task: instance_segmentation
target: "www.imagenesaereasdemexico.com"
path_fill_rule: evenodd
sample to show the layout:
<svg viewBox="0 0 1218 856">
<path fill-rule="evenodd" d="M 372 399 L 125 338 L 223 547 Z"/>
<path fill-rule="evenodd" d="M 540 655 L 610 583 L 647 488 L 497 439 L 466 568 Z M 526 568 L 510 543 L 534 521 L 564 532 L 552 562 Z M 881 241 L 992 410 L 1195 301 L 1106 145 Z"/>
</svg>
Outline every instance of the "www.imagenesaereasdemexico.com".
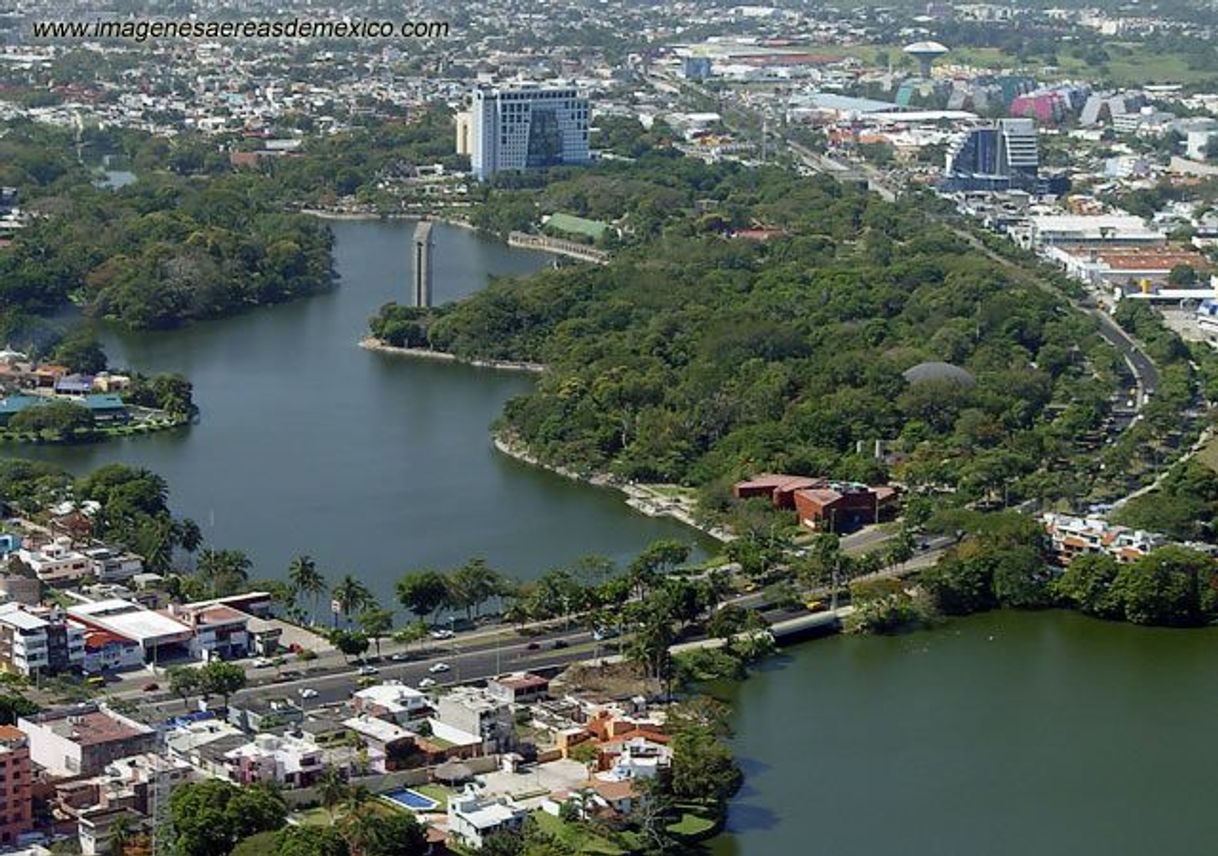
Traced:
<svg viewBox="0 0 1218 856">
<path fill-rule="evenodd" d="M 416 38 L 420 39 L 445 38 L 450 34 L 448 21 L 427 20 L 398 22 L 366 19 L 342 20 L 314 20 L 293 18 L 277 20 L 138 20 L 42 21 L 32 23 L 31 33 L 37 39 L 123 39 L 140 42 L 151 39 L 194 38 L 209 39 L 350 38 L 359 39 Z"/>
</svg>

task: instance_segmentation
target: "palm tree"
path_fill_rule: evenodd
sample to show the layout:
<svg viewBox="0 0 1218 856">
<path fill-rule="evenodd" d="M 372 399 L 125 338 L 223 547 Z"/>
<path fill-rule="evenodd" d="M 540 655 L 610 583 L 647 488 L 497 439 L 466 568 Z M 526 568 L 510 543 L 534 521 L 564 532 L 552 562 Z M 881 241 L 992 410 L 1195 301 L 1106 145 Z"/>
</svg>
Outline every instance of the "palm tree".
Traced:
<svg viewBox="0 0 1218 856">
<path fill-rule="evenodd" d="M 327 590 L 327 584 L 324 577 L 318 569 L 313 558 L 307 555 L 299 555 L 291 560 L 288 571 L 289 581 L 297 593 L 309 596 L 312 600 L 312 610 L 310 614 L 310 624 L 315 623 L 317 606 L 320 598 Z"/>
<path fill-rule="evenodd" d="M 224 550 L 206 549 L 200 552 L 196 572 L 209 586 L 213 597 L 221 593 L 232 593 L 248 582 L 252 562 L 246 554 L 237 550 Z"/>
<path fill-rule="evenodd" d="M 375 598 L 365 584 L 354 578 L 351 574 L 347 574 L 332 588 L 331 592 L 334 604 L 345 621 L 349 622 L 351 614 L 375 603 Z M 337 625 L 337 613 L 334 620 Z"/>
<path fill-rule="evenodd" d="M 193 554 L 199 549 L 203 541 L 203 536 L 199 526 L 193 519 L 185 518 L 176 524 L 176 539 L 179 546 L 188 553 Z"/>
<path fill-rule="evenodd" d="M 322 805 L 330 815 L 331 824 L 335 819 L 335 811 L 345 799 L 347 794 L 347 785 L 335 767 L 327 767 L 323 772 L 317 787 L 317 794 Z"/>
</svg>

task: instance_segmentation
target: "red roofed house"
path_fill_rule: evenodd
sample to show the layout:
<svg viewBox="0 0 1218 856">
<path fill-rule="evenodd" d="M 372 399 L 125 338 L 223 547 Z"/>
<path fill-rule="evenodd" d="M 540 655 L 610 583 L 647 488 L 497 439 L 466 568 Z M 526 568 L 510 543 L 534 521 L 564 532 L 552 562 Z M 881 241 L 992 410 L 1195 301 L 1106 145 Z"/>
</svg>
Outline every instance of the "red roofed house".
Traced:
<svg viewBox="0 0 1218 856">
<path fill-rule="evenodd" d="M 143 666 L 143 652 L 140 645 L 133 640 L 113 632 L 89 627 L 84 633 L 85 648 L 83 666 L 85 672 L 96 673 L 108 670 L 118 670 Z"/>
<path fill-rule="evenodd" d="M 864 525 L 879 522 L 883 514 L 892 506 L 897 493 L 895 488 L 888 486 L 872 487 L 859 483 L 777 474 L 763 474 L 749 480 L 740 482 L 733 487 L 733 494 L 740 499 L 767 497 L 776 508 L 793 508 L 797 512 L 800 525 L 818 531 L 846 532 Z"/>
<path fill-rule="evenodd" d="M 883 508 L 895 498 L 896 490 L 888 486 L 873 488 L 859 483 L 829 482 L 823 486 L 795 491 L 794 499 L 800 525 L 816 531 L 844 532 L 869 524 L 879 522 Z"/>
<path fill-rule="evenodd" d="M 800 489 L 818 486 L 823 483 L 823 479 L 779 474 L 761 474 L 749 480 L 737 483 L 733 489 L 734 496 L 739 499 L 762 497 L 769 499 L 776 508 L 795 508 L 794 492 Z"/>
</svg>

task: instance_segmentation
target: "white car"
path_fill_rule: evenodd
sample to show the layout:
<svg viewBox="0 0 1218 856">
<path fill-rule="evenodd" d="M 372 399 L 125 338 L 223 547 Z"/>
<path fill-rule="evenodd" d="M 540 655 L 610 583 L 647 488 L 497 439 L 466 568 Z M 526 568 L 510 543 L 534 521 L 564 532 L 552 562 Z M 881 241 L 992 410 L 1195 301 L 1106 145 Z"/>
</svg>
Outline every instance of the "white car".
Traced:
<svg viewBox="0 0 1218 856">
<path fill-rule="evenodd" d="M 427 689 L 436 686 L 436 681 L 429 677 L 423 677 L 418 683 L 418 687 L 421 689 Z"/>
<path fill-rule="evenodd" d="M 299 693 L 302 699 L 309 699 L 316 698 L 319 694 L 316 689 L 306 687 L 300 689 Z"/>
<path fill-rule="evenodd" d="M 357 670 L 357 674 L 361 676 L 369 676 L 378 674 L 379 670 L 375 667 L 370 665 L 364 665 Z"/>
<path fill-rule="evenodd" d="M 429 667 L 429 672 L 433 674 L 448 672 L 452 668 L 447 664 L 442 662 L 438 662 Z"/>
<path fill-rule="evenodd" d="M 401 662 L 409 660 L 410 658 L 408 654 L 404 652 L 397 652 L 392 654 L 389 659 L 394 662 Z"/>
<path fill-rule="evenodd" d="M 273 661 L 265 657 L 260 657 L 253 660 L 252 664 L 254 668 L 268 668 L 273 665 Z"/>
<path fill-rule="evenodd" d="M 431 632 L 431 638 L 438 640 L 445 640 L 454 638 L 455 632 L 449 629 L 439 629 Z"/>
</svg>

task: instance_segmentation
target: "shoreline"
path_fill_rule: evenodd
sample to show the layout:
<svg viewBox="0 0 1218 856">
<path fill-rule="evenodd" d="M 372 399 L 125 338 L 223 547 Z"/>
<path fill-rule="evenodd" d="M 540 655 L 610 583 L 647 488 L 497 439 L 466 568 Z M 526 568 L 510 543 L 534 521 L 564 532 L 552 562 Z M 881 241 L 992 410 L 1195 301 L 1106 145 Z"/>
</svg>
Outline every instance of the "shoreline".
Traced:
<svg viewBox="0 0 1218 856">
<path fill-rule="evenodd" d="M 389 345 L 371 336 L 366 336 L 359 341 L 359 346 L 367 350 L 395 355 L 462 364 L 474 367 L 539 374 L 545 371 L 545 366 L 540 364 L 520 361 L 469 359 L 461 358 L 450 353 L 431 349 L 401 347 Z"/>
<path fill-rule="evenodd" d="M 627 497 L 625 501 L 628 506 L 650 517 L 670 517 L 722 543 L 728 543 L 736 537 L 720 527 L 708 527 L 696 521 L 692 515 L 674 503 L 659 504 L 649 491 L 632 484 L 622 482 L 607 474 L 601 473 L 586 475 L 562 466 L 545 463 L 531 453 L 518 441 L 514 441 L 499 431 L 492 435 L 493 446 L 501 453 L 518 461 L 547 470 L 568 479 L 598 487 L 615 489 Z"/>
<path fill-rule="evenodd" d="M 476 232 L 480 231 L 477 227 L 462 219 L 431 214 L 412 214 L 395 212 L 389 213 L 355 212 L 345 212 L 311 208 L 301 208 L 299 213 L 325 220 L 338 221 L 361 222 L 409 220 L 421 220 L 425 219 Z"/>
</svg>

